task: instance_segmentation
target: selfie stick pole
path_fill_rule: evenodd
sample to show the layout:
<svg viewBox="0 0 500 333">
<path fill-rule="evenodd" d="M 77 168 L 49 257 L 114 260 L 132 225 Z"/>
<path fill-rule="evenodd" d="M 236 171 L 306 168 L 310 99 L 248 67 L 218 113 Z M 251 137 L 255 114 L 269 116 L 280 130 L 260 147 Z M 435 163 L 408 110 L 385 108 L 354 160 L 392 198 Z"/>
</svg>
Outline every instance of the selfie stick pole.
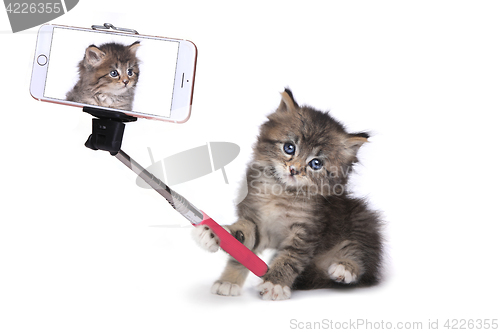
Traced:
<svg viewBox="0 0 500 333">
<path fill-rule="evenodd" d="M 220 241 L 220 247 L 256 275 L 260 277 L 266 273 L 268 268 L 266 264 L 255 254 L 230 234 L 227 230 L 222 227 L 205 213 L 197 208 L 182 196 L 170 188 L 159 179 L 140 165 L 124 152 L 121 149 L 121 145 L 125 126 L 124 122 L 131 122 L 138 119 L 120 112 L 104 110 L 96 108 L 84 107 L 82 110 L 98 118 L 93 119 L 92 133 L 85 144 L 86 147 L 95 150 L 104 150 L 109 152 L 141 178 L 168 201 L 170 205 L 188 220 L 195 226 L 207 225 L 217 235 Z"/>
</svg>

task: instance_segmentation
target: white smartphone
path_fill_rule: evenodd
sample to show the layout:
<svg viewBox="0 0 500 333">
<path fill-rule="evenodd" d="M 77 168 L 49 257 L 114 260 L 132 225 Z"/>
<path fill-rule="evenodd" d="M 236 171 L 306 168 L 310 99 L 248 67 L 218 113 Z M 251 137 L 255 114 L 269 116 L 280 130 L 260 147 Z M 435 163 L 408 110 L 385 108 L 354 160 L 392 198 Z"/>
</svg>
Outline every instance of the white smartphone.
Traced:
<svg viewBox="0 0 500 333">
<path fill-rule="evenodd" d="M 149 36 L 113 30 L 98 30 L 55 25 L 44 25 L 39 29 L 34 60 L 30 88 L 31 95 L 37 100 L 80 107 L 87 106 L 118 111 L 137 117 L 182 123 L 188 120 L 190 116 L 194 85 L 197 55 L 196 44 L 186 40 Z"/>
</svg>

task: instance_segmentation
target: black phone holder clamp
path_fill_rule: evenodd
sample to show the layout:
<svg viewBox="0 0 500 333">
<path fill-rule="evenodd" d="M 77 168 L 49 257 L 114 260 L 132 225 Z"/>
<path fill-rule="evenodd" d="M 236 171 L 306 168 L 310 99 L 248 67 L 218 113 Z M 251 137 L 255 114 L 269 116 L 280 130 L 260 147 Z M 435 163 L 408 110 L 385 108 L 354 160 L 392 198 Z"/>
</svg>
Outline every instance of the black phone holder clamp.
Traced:
<svg viewBox="0 0 500 333">
<path fill-rule="evenodd" d="M 121 32 L 123 32 L 135 34 L 139 34 L 136 30 L 132 29 L 124 28 L 120 28 L 116 27 L 112 24 L 108 23 L 104 23 L 102 26 L 98 25 L 93 25 L 90 27 L 94 30 L 109 30 L 109 29 Z"/>
<path fill-rule="evenodd" d="M 92 118 L 92 132 L 85 144 L 86 147 L 95 150 L 102 150 L 107 151 L 135 173 L 169 202 L 171 206 L 179 212 L 193 224 L 200 223 L 204 218 L 203 212 L 195 207 L 183 197 L 170 188 L 164 183 L 150 172 L 135 161 L 121 149 L 122 140 L 126 123 L 137 121 L 136 117 L 128 115 L 122 112 L 102 109 L 91 107 L 84 107 L 83 111 L 97 118 Z"/>
<path fill-rule="evenodd" d="M 97 118 L 92 118 L 92 132 L 85 144 L 86 147 L 95 150 L 102 150 L 110 152 L 110 154 L 114 156 L 120 151 L 126 122 L 133 122 L 137 120 L 137 118 L 121 112 L 89 107 L 83 107 L 83 111 Z"/>
</svg>

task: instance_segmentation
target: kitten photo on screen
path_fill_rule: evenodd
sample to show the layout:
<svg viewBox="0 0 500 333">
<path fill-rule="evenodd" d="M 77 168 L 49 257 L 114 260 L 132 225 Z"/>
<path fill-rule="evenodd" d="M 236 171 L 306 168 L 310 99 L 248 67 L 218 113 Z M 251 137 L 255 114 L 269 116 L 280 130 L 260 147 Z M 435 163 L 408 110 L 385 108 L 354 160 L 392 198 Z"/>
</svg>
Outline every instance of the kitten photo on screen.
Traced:
<svg viewBox="0 0 500 333">
<path fill-rule="evenodd" d="M 82 103 L 131 111 L 134 98 L 135 89 L 139 76 L 139 61 L 136 56 L 136 52 L 141 42 L 137 41 L 128 46 L 116 43 L 107 43 L 99 46 L 91 45 L 87 47 L 84 57 L 79 64 L 79 79 L 75 86 L 66 95 L 66 100 Z"/>
<path fill-rule="evenodd" d="M 248 194 L 237 206 L 238 221 L 225 227 L 232 235 L 255 253 L 259 254 L 266 249 L 274 249 L 276 252 L 258 289 L 264 300 L 281 300 L 290 298 L 293 289 L 314 289 L 344 286 L 362 286 L 373 285 L 379 281 L 382 253 L 381 220 L 377 212 L 369 209 L 365 200 L 353 197 L 346 188 L 353 165 L 358 161 L 357 152 L 370 136 L 366 133 L 348 133 L 343 125 L 326 113 L 296 103 L 290 90 L 286 89 L 282 94 L 282 99 L 278 108 L 261 127 L 257 141 L 254 147 L 253 158 L 246 171 Z M 231 256 L 221 276 L 213 285 L 211 290 L 215 295 L 238 296 L 249 271 Z M 218 251 L 219 239 L 207 226 L 199 226 L 193 230 L 194 239 L 206 250 L 213 252 Z"/>
</svg>

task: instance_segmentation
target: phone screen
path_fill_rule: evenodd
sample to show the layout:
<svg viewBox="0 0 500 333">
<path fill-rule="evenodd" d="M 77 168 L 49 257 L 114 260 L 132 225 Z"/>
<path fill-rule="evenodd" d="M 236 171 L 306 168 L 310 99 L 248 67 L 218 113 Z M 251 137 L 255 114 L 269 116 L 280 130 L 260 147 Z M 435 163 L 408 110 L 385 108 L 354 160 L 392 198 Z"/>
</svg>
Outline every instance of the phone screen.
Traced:
<svg viewBox="0 0 500 333">
<path fill-rule="evenodd" d="M 122 35 L 97 31 L 89 31 L 60 27 L 54 27 L 51 44 L 44 93 L 44 97 L 64 101 L 71 101 L 84 104 L 97 105 L 124 110 L 169 117 L 172 103 L 179 46 L 179 42 L 138 35 Z"/>
</svg>

